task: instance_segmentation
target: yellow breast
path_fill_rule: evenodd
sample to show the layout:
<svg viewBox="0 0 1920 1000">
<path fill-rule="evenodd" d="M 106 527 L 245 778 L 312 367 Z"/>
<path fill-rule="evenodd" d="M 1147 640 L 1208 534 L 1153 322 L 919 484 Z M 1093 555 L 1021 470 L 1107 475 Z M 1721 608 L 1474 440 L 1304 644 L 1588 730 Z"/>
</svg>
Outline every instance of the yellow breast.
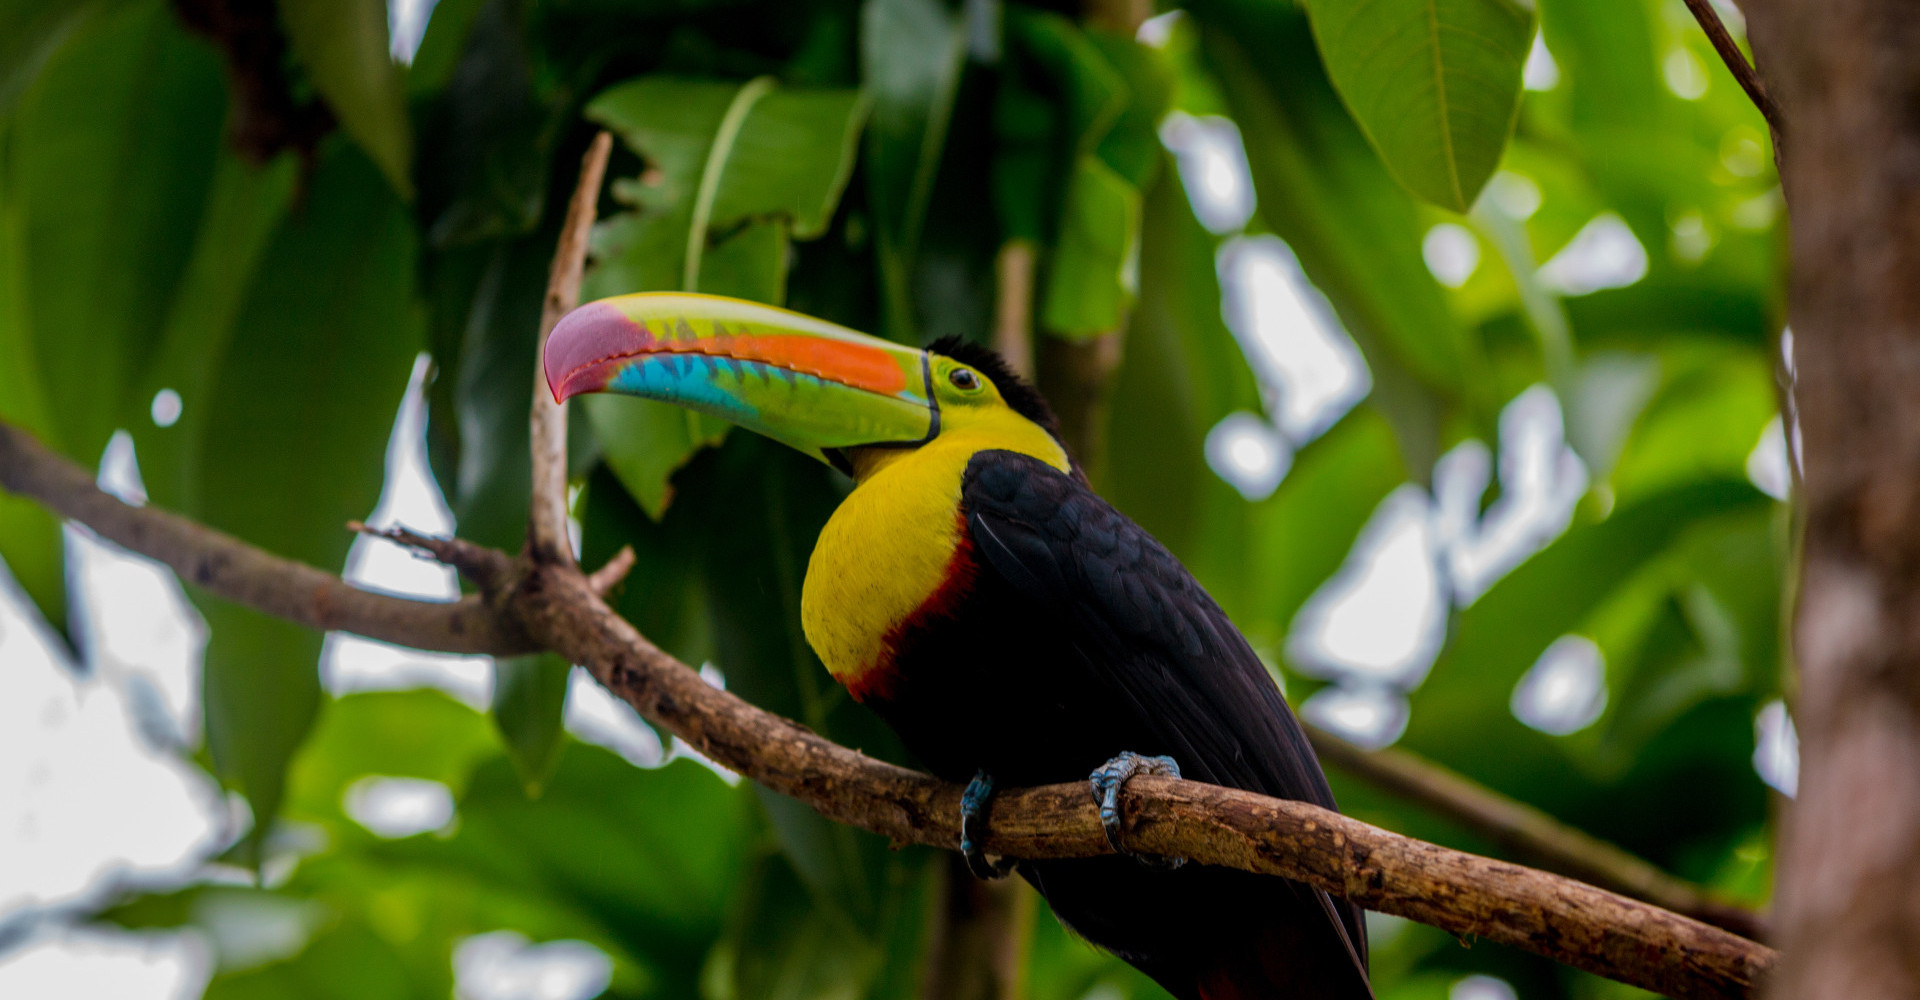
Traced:
<svg viewBox="0 0 1920 1000">
<path fill-rule="evenodd" d="M 987 448 L 1004 448 L 1035 455 L 1066 471 L 1066 454 L 1041 429 L 1016 416 L 1032 433 L 1013 427 L 977 427 L 947 432 L 918 449 L 875 452 L 862 465 L 857 486 L 826 524 L 811 557 L 802 595 L 802 625 L 808 640 L 835 680 L 858 690 L 863 675 L 888 661 L 887 635 L 940 588 L 961 537 L 959 512 L 965 468 L 972 455 Z"/>
</svg>

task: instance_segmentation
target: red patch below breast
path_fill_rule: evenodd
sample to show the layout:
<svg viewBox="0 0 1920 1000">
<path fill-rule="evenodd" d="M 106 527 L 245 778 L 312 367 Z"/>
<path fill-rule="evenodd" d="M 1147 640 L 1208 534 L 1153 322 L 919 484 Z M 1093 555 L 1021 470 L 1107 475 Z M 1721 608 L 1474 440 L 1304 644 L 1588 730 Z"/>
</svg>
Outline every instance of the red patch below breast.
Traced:
<svg viewBox="0 0 1920 1000">
<path fill-rule="evenodd" d="M 886 701 L 896 697 L 903 659 L 911 659 L 913 648 L 926 638 L 935 627 L 952 621 L 977 579 L 979 568 L 974 556 L 974 545 L 963 510 L 956 513 L 957 542 L 945 568 L 941 583 L 918 607 L 890 629 L 883 638 L 880 660 L 850 681 L 846 686 L 855 700 L 864 703 L 874 700 Z"/>
</svg>

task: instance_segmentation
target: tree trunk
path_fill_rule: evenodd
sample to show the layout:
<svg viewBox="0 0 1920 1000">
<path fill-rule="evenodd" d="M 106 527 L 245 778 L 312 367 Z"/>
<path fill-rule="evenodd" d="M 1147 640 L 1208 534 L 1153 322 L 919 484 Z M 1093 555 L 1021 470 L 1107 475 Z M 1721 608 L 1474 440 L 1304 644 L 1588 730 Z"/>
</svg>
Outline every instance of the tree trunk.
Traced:
<svg viewBox="0 0 1920 1000">
<path fill-rule="evenodd" d="M 1771 992 L 1797 1000 L 1920 997 L 1920 112 L 1920 10 L 1898 0 L 1753 0 L 1750 31 L 1771 92 L 1786 110 L 1782 170 L 1792 224 L 1791 320 L 1794 332 L 1795 396 L 1804 439 L 1805 565 L 1794 642 L 1800 677 L 1796 708 L 1802 751 L 1798 798 L 1785 819 L 1779 863 L 1776 933 L 1786 955 Z"/>
</svg>

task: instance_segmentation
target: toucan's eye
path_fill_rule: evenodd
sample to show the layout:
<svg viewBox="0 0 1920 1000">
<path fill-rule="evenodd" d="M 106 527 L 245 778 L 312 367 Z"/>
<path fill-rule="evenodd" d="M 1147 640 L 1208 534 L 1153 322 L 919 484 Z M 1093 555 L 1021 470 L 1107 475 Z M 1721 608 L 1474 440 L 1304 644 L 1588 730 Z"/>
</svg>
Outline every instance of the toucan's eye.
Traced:
<svg viewBox="0 0 1920 1000">
<path fill-rule="evenodd" d="M 969 369 L 963 368 L 956 368 L 949 374 L 949 381 L 955 387 L 964 391 L 971 391 L 980 387 L 980 381 L 977 375 Z"/>
</svg>

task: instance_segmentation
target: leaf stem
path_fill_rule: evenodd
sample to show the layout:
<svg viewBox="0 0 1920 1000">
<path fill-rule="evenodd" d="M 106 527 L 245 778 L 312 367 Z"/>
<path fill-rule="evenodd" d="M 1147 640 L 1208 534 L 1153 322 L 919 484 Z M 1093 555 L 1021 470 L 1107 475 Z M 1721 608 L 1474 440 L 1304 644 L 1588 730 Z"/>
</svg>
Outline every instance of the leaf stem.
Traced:
<svg viewBox="0 0 1920 1000">
<path fill-rule="evenodd" d="M 755 104 L 774 88 L 775 82 L 771 76 L 762 76 L 746 82 L 735 95 L 724 114 L 713 138 L 696 193 L 689 229 L 681 288 L 689 292 L 698 291 L 701 266 L 714 204 L 721 180 L 735 143 L 749 113 Z"/>
</svg>

